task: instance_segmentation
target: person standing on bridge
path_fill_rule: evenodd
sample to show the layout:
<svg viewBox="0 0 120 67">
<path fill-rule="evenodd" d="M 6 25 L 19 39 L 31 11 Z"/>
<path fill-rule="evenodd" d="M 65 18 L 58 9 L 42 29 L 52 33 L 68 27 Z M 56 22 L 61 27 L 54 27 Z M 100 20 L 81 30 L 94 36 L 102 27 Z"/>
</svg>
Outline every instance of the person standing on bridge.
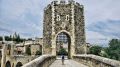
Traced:
<svg viewBox="0 0 120 67">
<path fill-rule="evenodd" d="M 63 54 L 62 57 L 62 65 L 64 65 L 64 59 L 65 59 Z"/>
</svg>

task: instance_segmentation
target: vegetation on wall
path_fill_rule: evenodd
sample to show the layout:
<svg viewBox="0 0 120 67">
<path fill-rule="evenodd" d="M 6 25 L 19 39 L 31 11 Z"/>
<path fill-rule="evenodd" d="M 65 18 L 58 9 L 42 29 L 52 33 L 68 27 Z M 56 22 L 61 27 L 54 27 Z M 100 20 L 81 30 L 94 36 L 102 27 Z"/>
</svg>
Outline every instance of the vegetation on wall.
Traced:
<svg viewBox="0 0 120 67">
<path fill-rule="evenodd" d="M 31 49 L 29 45 L 26 49 L 26 53 L 27 55 L 31 55 Z"/>
<path fill-rule="evenodd" d="M 37 50 L 35 55 L 42 55 L 42 51 L 39 50 L 38 52 Z"/>
</svg>

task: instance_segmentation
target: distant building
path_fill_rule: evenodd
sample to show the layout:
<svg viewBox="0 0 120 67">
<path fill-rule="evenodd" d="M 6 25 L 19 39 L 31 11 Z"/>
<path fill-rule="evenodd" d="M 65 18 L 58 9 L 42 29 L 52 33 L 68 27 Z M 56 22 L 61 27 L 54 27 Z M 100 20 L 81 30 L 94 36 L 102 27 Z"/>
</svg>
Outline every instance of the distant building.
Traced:
<svg viewBox="0 0 120 67">
<path fill-rule="evenodd" d="M 22 43 L 16 44 L 15 53 L 18 54 L 26 54 L 27 48 L 29 47 L 31 51 L 31 55 L 35 55 L 37 51 L 42 51 L 42 45 L 43 41 L 42 43 L 42 38 L 37 38 L 34 40 L 26 40 L 26 41 Z"/>
<path fill-rule="evenodd" d="M 43 38 L 35 38 L 35 42 L 36 44 L 40 44 L 43 45 Z"/>
<path fill-rule="evenodd" d="M 29 44 L 34 44 L 35 42 L 35 40 L 25 40 L 24 44 L 26 45 Z"/>
<path fill-rule="evenodd" d="M 25 48 L 24 44 L 20 43 L 22 44 L 16 44 L 15 51 L 17 55 L 21 54 L 25 54 Z"/>
<path fill-rule="evenodd" d="M 39 44 L 32 44 L 31 47 L 31 55 L 36 55 L 37 50 L 38 51 L 42 51 L 42 46 Z"/>
<path fill-rule="evenodd" d="M 27 63 L 32 60 L 38 57 L 37 55 L 36 57 L 36 52 L 38 51 L 42 51 L 42 43 L 43 43 L 41 38 L 37 38 L 39 39 L 31 40 L 27 40 L 22 43 L 16 44 L 15 42 L 11 41 L 7 41 L 3 40 L 5 41 L 0 41 L 0 57 L 1 63 L 0 61 L 1 67 L 10 67 L 8 66 L 13 67 L 20 67 L 24 64 Z M 30 48 L 31 55 L 27 55 L 26 53 L 27 49 L 27 47 L 31 47 Z M 20 66 L 19 64 L 20 62 Z"/>
</svg>

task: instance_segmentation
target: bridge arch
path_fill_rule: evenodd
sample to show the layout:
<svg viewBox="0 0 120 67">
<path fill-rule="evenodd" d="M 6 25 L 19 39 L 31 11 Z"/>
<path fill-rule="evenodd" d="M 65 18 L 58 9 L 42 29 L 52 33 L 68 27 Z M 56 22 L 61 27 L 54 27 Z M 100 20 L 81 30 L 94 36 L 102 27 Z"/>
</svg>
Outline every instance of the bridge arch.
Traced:
<svg viewBox="0 0 120 67">
<path fill-rule="evenodd" d="M 21 67 L 23 64 L 20 62 L 19 61 L 16 65 L 16 67 Z"/>
<path fill-rule="evenodd" d="M 7 61 L 5 65 L 5 67 L 11 67 L 11 65 L 10 61 Z"/>
</svg>

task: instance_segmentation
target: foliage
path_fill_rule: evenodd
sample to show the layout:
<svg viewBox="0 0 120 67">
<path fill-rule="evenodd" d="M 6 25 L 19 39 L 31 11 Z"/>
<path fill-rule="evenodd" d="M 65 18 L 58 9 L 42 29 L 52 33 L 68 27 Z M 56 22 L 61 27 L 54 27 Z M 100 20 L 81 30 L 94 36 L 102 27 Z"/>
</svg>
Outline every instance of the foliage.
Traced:
<svg viewBox="0 0 120 67">
<path fill-rule="evenodd" d="M 104 57 L 108 57 L 108 55 L 105 50 L 108 48 L 104 47 L 106 48 L 102 47 L 102 49 L 100 53 L 100 56 Z"/>
<path fill-rule="evenodd" d="M 27 55 L 31 55 L 31 50 L 30 46 L 26 48 L 26 53 Z"/>
<path fill-rule="evenodd" d="M 106 47 L 94 46 L 90 48 L 90 53 L 93 54 L 105 57 L 112 59 L 119 60 L 120 62 L 120 40 L 118 39 L 112 39 L 111 41 L 110 39 L 109 46 L 110 47 Z"/>
<path fill-rule="evenodd" d="M 32 38 L 28 38 L 28 40 L 32 40 Z"/>
<path fill-rule="evenodd" d="M 12 41 L 12 38 L 9 36 L 5 36 L 5 40 L 8 41 Z"/>
<path fill-rule="evenodd" d="M 25 39 L 22 39 L 19 34 L 15 33 L 14 36 L 9 35 L 11 36 L 4 36 L 6 41 L 15 41 L 17 43 L 23 42 Z M 0 41 L 4 40 L 3 39 L 1 35 L 0 37 Z"/>
<path fill-rule="evenodd" d="M 15 33 L 14 37 L 11 39 L 17 43 L 23 42 L 25 39 L 20 38 L 20 35 Z"/>
<path fill-rule="evenodd" d="M 105 49 L 105 53 L 106 52 L 108 56 L 104 56 L 111 59 L 120 60 L 120 40 L 116 39 L 112 39 L 109 43 L 109 47 Z"/>
<path fill-rule="evenodd" d="M 68 55 L 68 52 L 63 48 L 61 48 L 57 54 L 60 55 Z"/>
<path fill-rule="evenodd" d="M 4 40 L 3 39 L 1 35 L 0 37 L 0 41 Z"/>
<path fill-rule="evenodd" d="M 42 55 L 42 53 L 40 50 L 35 52 L 37 53 L 34 55 Z"/>
<path fill-rule="evenodd" d="M 100 55 L 100 53 L 102 49 L 102 47 L 98 46 L 92 46 L 90 49 L 90 54 Z"/>
</svg>

